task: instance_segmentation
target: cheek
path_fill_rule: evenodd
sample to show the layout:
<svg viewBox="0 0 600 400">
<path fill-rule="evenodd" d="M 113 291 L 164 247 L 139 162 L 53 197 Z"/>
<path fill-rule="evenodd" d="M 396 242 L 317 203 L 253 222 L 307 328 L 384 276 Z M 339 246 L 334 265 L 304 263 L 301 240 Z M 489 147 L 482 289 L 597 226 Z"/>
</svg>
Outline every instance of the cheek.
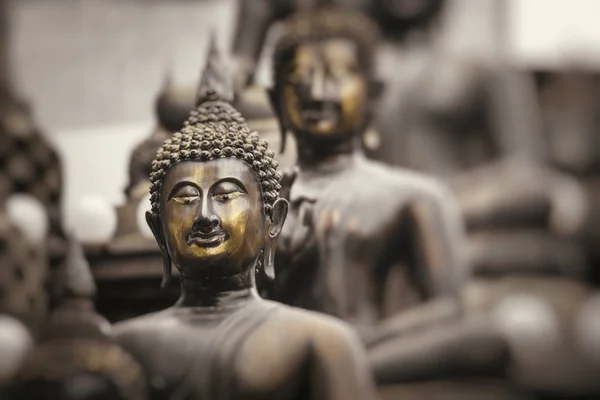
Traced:
<svg viewBox="0 0 600 400">
<path fill-rule="evenodd" d="M 293 127 L 297 127 L 302 126 L 301 110 L 300 101 L 295 89 L 290 86 L 284 86 L 282 93 L 282 109 L 287 121 L 292 124 Z"/>
<path fill-rule="evenodd" d="M 362 79 L 356 78 L 344 83 L 341 88 L 342 109 L 343 117 L 343 121 L 353 123 L 362 120 L 363 117 L 366 110 L 366 87 L 365 83 Z"/>
<path fill-rule="evenodd" d="M 242 253 L 245 255 L 250 255 L 256 251 L 260 246 L 262 242 L 264 234 L 264 222 L 261 211 L 255 207 L 250 207 L 249 203 L 244 201 L 245 204 L 238 204 L 234 207 L 228 210 L 222 210 L 221 218 L 223 229 L 228 233 L 229 237 L 227 244 L 228 248 L 231 253 Z"/>
<path fill-rule="evenodd" d="M 171 243 L 176 242 L 183 241 L 186 235 L 191 229 L 193 220 L 196 214 L 195 207 L 177 205 L 173 204 L 174 205 L 169 204 L 163 211 L 164 219 L 165 222 L 164 227 L 166 239 Z"/>
</svg>

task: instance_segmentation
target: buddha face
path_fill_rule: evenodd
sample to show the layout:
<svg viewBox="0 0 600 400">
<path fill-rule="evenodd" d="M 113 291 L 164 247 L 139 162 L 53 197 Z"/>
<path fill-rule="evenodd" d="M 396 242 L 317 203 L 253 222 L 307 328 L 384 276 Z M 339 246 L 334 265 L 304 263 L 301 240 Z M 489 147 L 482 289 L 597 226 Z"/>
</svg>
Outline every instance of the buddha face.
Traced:
<svg viewBox="0 0 600 400">
<path fill-rule="evenodd" d="M 206 162 L 196 161 L 181 162 L 170 168 L 165 177 L 161 190 L 160 212 L 162 220 L 162 230 L 167 250 L 174 264 L 182 271 L 192 274 L 197 271 L 213 273 L 223 276 L 230 276 L 243 272 L 257 257 L 264 244 L 268 221 L 264 212 L 261 189 L 253 170 L 242 161 L 230 158 L 222 158 Z"/>
<path fill-rule="evenodd" d="M 359 58 L 359 52 L 356 44 L 347 39 L 329 39 L 329 40 L 310 42 L 298 46 L 285 67 L 283 82 L 279 85 L 282 91 L 278 94 L 281 101 L 284 120 L 287 127 L 300 137 L 305 136 L 312 138 L 329 139 L 337 140 L 355 135 L 362 128 L 367 109 L 367 77 Z"/>
</svg>

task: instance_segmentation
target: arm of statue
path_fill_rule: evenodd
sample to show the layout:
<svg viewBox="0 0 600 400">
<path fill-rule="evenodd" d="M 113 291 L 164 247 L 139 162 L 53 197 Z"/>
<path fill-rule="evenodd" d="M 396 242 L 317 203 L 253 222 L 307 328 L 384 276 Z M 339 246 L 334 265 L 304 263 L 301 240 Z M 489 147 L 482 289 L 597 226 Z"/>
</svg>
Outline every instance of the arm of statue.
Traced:
<svg viewBox="0 0 600 400">
<path fill-rule="evenodd" d="M 459 294 L 469 275 L 468 262 L 463 251 L 466 245 L 465 236 L 460 214 L 451 193 L 443 187 L 435 185 L 427 198 L 413 203 L 401 218 L 401 240 L 408 238 L 409 246 L 408 268 L 417 290 L 426 303 L 406 310 L 406 304 L 401 304 L 400 310 L 389 302 L 402 303 L 402 297 L 407 297 L 407 290 L 399 291 L 397 285 L 387 282 L 384 291 L 384 309 L 380 313 L 393 316 L 385 319 L 374 329 L 365 328 L 360 330 L 362 338 L 367 347 L 442 324 L 460 316 Z M 387 281 L 392 280 L 402 279 L 402 274 L 387 273 Z M 406 269 L 404 264 L 394 264 L 391 269 Z"/>
<path fill-rule="evenodd" d="M 470 375 L 498 377 L 502 374 L 507 364 L 509 357 L 509 350 L 505 341 L 497 330 L 492 326 L 484 321 L 461 321 L 455 320 L 446 323 L 436 329 L 427 330 L 393 340 L 386 341 L 369 349 L 369 360 L 377 385 L 385 385 L 412 382 L 420 380 L 443 379 Z"/>
<path fill-rule="evenodd" d="M 428 195 L 416 201 L 410 206 L 408 222 L 410 227 L 408 232 L 411 236 L 412 269 L 419 285 L 422 289 L 426 299 L 433 299 L 441 297 L 457 297 L 460 290 L 468 278 L 468 263 L 464 252 L 465 244 L 465 234 L 461 215 L 452 193 L 447 188 L 440 186 L 434 187 Z"/>
<path fill-rule="evenodd" d="M 310 356 L 311 364 L 311 398 L 322 400 L 363 400 L 376 398 L 375 389 L 368 366 L 368 361 L 362 346 L 355 332 L 345 325 L 336 321 L 328 326 L 316 329 Z"/>
<path fill-rule="evenodd" d="M 589 206 L 586 195 L 576 180 L 544 169 L 526 160 L 505 159 L 463 175 L 452 182 L 470 234 L 468 252 L 471 264 L 477 274 L 494 274 L 515 270 L 527 270 L 538 273 L 548 272 L 565 274 L 571 276 L 580 276 L 585 264 L 582 253 L 570 240 L 577 237 L 583 229 Z"/>
<path fill-rule="evenodd" d="M 521 73 L 506 66 L 499 65 L 492 68 L 483 76 L 483 89 L 484 102 L 487 106 L 484 112 L 489 126 L 492 130 L 501 153 L 503 157 L 512 157 L 516 156 L 531 160 L 540 160 L 542 156 L 543 143 L 540 116 L 533 82 L 525 73 Z"/>
<path fill-rule="evenodd" d="M 241 90 L 251 83 L 254 76 L 256 66 L 269 29 L 273 22 L 277 20 L 278 16 L 276 12 L 277 8 L 273 0 L 245 0 L 238 2 L 239 8 L 236 31 L 233 46 L 233 53 L 235 60 L 235 73 L 234 80 L 236 90 Z"/>
</svg>

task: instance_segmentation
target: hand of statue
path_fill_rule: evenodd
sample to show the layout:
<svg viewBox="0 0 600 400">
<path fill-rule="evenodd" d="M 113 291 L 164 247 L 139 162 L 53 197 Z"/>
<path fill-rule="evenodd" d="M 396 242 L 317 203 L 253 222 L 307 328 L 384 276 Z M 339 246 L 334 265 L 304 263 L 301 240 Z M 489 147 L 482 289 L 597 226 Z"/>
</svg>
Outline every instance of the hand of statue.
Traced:
<svg viewBox="0 0 600 400">
<path fill-rule="evenodd" d="M 539 229 L 562 236 L 572 236 L 582 229 L 587 213 L 587 199 L 583 190 L 575 180 L 557 173 L 544 170 L 536 166 L 508 161 L 478 169 L 472 173 L 466 174 L 452 182 L 467 226 L 470 231 L 486 231 L 500 228 Z"/>
<path fill-rule="evenodd" d="M 530 165 L 504 162 L 478 171 L 455 182 L 458 197 L 469 232 L 469 254 L 474 271 L 498 273 L 525 269 L 539 273 L 550 270 L 569 275 L 581 273 L 584 263 L 580 249 L 572 241 L 583 228 L 587 213 L 587 199 L 584 192 L 577 182 L 568 177 Z"/>
</svg>

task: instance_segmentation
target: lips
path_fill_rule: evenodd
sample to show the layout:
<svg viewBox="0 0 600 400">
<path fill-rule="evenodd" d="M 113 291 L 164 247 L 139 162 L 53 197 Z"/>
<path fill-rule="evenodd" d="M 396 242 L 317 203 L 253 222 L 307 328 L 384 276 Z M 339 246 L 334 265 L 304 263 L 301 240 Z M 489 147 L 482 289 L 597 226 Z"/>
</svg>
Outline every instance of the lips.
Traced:
<svg viewBox="0 0 600 400">
<path fill-rule="evenodd" d="M 310 124 L 317 124 L 322 121 L 337 121 L 338 118 L 341 111 L 341 107 L 338 103 L 328 102 L 311 102 L 304 106 L 304 110 L 302 112 L 302 116 L 305 121 Z"/>
<path fill-rule="evenodd" d="M 214 247 L 220 244 L 226 240 L 226 232 L 222 230 L 214 230 L 210 232 L 194 232 L 186 236 L 186 243 L 190 246 L 195 245 L 201 247 Z"/>
</svg>

